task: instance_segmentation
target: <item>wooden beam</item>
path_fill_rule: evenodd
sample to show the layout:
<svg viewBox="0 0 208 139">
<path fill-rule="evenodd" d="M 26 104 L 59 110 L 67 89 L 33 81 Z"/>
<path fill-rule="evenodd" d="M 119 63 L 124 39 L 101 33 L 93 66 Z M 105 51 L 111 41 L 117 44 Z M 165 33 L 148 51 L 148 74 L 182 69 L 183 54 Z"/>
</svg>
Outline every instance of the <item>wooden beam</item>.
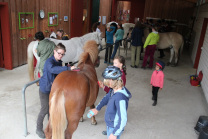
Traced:
<svg viewBox="0 0 208 139">
<path fill-rule="evenodd" d="M 194 3 L 197 3 L 199 1 L 197 0 L 183 0 L 186 1 Z"/>
</svg>

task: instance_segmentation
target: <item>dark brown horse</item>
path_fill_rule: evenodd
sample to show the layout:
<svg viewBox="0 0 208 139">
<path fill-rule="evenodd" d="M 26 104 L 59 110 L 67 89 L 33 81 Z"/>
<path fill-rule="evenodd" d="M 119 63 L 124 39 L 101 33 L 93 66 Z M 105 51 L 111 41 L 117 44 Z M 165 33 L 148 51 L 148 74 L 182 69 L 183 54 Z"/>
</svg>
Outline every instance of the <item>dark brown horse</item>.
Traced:
<svg viewBox="0 0 208 139">
<path fill-rule="evenodd" d="M 96 71 L 94 65 L 95 62 L 98 56 L 98 50 L 97 45 L 95 41 L 87 41 L 84 47 L 84 51 L 81 55 L 79 61 L 78 66 L 80 69 L 80 71 L 65 71 L 59 74 L 54 81 L 50 94 L 49 99 L 49 111 L 50 115 L 49 122 L 45 131 L 46 138 L 49 139 L 53 138 L 54 139 L 71 139 L 73 133 L 77 128 L 80 119 L 84 113 L 86 107 L 90 106 L 93 107 L 97 97 L 98 93 L 98 88 Z M 91 122 L 96 122 L 94 117 Z"/>
</svg>

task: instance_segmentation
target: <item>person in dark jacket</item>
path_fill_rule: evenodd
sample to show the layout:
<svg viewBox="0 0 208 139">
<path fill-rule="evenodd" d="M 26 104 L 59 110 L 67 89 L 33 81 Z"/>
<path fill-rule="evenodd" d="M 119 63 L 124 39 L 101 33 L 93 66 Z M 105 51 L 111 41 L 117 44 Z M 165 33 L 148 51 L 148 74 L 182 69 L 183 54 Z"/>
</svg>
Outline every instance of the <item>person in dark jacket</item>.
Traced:
<svg viewBox="0 0 208 139">
<path fill-rule="evenodd" d="M 141 51 L 143 45 L 142 40 L 142 38 L 144 35 L 141 23 L 138 20 L 137 23 L 136 23 L 131 35 L 131 41 L 132 39 L 131 46 L 131 67 L 134 68 L 138 68 L 139 64 L 140 57 Z M 136 60 L 135 62 L 135 58 L 136 56 Z"/>
<path fill-rule="evenodd" d="M 45 138 L 45 135 L 43 131 L 43 121 L 46 114 L 49 114 L 49 96 L 51 89 L 52 84 L 56 76 L 63 71 L 72 70 L 75 68 L 74 66 L 70 67 L 66 66 L 62 67 L 62 63 L 61 59 L 65 54 L 66 50 L 65 46 L 61 43 L 59 43 L 54 49 L 54 55 L 47 59 L 45 63 L 43 71 L 43 75 L 40 79 L 39 84 L 40 88 L 39 89 L 39 94 L 41 106 L 41 108 L 38 116 L 37 123 L 36 135 L 37 133 L 40 138 Z"/>
<path fill-rule="evenodd" d="M 106 36 L 106 48 L 107 48 L 105 52 L 105 56 L 104 63 L 111 64 L 113 63 L 110 63 L 110 60 L 112 52 L 114 40 L 113 41 L 113 36 L 116 28 L 112 25 L 113 26 L 107 27 Z"/>
<path fill-rule="evenodd" d="M 112 66 L 110 66 L 105 69 L 105 70 L 102 74 L 102 75 L 104 78 L 104 84 L 112 88 L 109 92 L 100 102 L 96 107 L 95 109 L 91 109 L 91 111 L 95 114 L 93 115 L 97 115 L 101 108 L 106 105 L 105 120 L 107 128 L 107 138 L 110 139 L 120 139 L 120 137 L 126 125 L 127 121 L 127 112 L 129 99 L 131 98 L 131 94 L 128 89 L 124 87 L 122 79 L 121 80 L 122 73 L 118 67 Z"/>
</svg>

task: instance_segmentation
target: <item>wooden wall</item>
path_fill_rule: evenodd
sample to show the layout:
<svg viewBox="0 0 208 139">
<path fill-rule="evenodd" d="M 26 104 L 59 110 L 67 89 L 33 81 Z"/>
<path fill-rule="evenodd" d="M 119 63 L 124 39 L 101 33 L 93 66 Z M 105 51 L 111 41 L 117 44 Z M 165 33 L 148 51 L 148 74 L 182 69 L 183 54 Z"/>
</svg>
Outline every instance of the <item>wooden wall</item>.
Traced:
<svg viewBox="0 0 208 139">
<path fill-rule="evenodd" d="M 111 21 L 110 16 L 111 16 L 111 12 L 112 0 L 100 0 L 100 3 L 99 16 L 104 17 L 102 16 L 106 16 L 106 23 L 110 22 Z M 102 24 L 102 18 L 101 20 L 101 27 L 100 25 L 101 32 L 105 33 L 105 25 Z"/>
<path fill-rule="evenodd" d="M 7 2 L 9 6 L 10 24 L 12 52 L 12 55 L 13 67 L 17 67 L 19 66 L 27 63 L 27 47 L 30 42 L 34 40 L 34 36 L 37 31 L 43 31 L 45 36 L 48 37 L 49 35 L 50 34 L 45 31 L 55 31 L 58 29 L 63 29 L 66 33 L 70 35 L 70 22 L 64 22 L 64 16 L 68 16 L 69 21 L 70 19 L 70 8 L 71 0 L 0 0 L 0 2 Z M 20 30 L 19 28 L 19 24 L 18 13 L 21 12 L 34 12 L 34 28 L 32 29 L 24 29 Z M 48 27 L 48 12 L 58 12 L 58 26 Z M 39 12 L 40 10 L 44 10 L 45 14 L 45 18 L 41 19 L 39 16 Z M 27 38 L 23 40 L 19 38 Z M 2 34 L 4 34 L 3 31 Z"/>
<path fill-rule="evenodd" d="M 188 22 L 193 14 L 194 9 L 195 5 L 195 3 L 184 0 L 145 0 L 145 7 L 144 14 L 144 18 L 149 17 L 165 19 L 172 19 L 176 20 L 180 23 L 183 23 L 188 24 Z"/>
</svg>

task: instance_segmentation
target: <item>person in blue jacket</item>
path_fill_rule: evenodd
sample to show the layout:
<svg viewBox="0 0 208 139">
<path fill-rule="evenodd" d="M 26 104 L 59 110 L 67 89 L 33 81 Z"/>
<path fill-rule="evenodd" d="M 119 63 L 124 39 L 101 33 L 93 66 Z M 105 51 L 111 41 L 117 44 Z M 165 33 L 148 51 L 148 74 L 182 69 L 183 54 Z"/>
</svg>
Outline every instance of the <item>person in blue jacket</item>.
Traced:
<svg viewBox="0 0 208 139">
<path fill-rule="evenodd" d="M 39 84 L 40 88 L 39 89 L 39 94 L 41 106 L 41 108 L 38 116 L 37 123 L 36 135 L 37 133 L 40 138 L 45 138 L 45 135 L 43 131 L 43 121 L 46 114 L 49 114 L 49 96 L 51 89 L 52 84 L 56 76 L 60 73 L 64 71 L 71 70 L 75 69 L 75 66 L 70 67 L 68 66 L 63 66 L 62 68 L 62 63 L 61 59 L 65 54 L 66 50 L 65 46 L 61 43 L 59 43 L 54 49 L 54 55 L 47 59 L 44 65 L 43 74 L 43 75 L 40 79 Z"/>
<path fill-rule="evenodd" d="M 106 36 L 106 47 L 107 47 L 105 52 L 105 56 L 104 63 L 106 63 L 110 64 L 110 62 L 111 64 L 110 59 L 112 52 L 114 42 L 113 37 L 115 31 L 115 27 L 113 26 L 109 26 L 111 27 L 107 27 Z"/>
<path fill-rule="evenodd" d="M 107 138 L 110 139 L 120 139 L 121 134 L 125 127 L 127 122 L 127 116 L 128 102 L 131 97 L 131 93 L 129 92 L 127 88 L 124 87 L 122 79 L 121 80 L 122 73 L 119 68 L 118 68 L 114 66 L 110 66 L 106 68 L 102 74 L 102 75 L 104 78 L 104 84 L 112 88 L 106 96 L 104 96 L 104 97 L 96 107 L 95 109 L 91 109 L 92 113 L 93 112 L 96 116 L 103 106 L 107 105 L 105 115 L 105 120 L 107 128 Z"/>
</svg>

